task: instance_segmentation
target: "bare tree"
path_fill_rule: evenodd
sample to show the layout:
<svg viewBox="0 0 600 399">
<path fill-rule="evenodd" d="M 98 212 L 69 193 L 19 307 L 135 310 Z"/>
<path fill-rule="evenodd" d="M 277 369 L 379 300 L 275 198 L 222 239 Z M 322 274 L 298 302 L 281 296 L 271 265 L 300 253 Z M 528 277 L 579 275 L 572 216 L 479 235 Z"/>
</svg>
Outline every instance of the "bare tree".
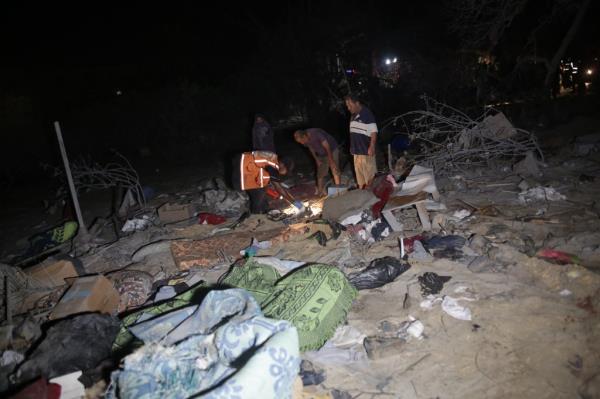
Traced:
<svg viewBox="0 0 600 399">
<path fill-rule="evenodd" d="M 592 0 L 551 0 L 550 7 L 543 8 L 536 5 L 541 11 L 539 19 L 531 19 L 532 23 L 529 30 L 528 39 L 520 52 L 514 52 L 515 65 L 512 70 L 507 76 L 507 80 L 512 81 L 523 66 L 532 61 L 543 66 L 546 72 L 543 84 L 543 89 L 549 89 L 554 82 L 560 61 L 563 57 L 581 25 Z M 457 0 L 447 2 L 451 17 L 450 29 L 458 35 L 461 40 L 463 49 L 478 50 L 492 54 L 499 44 L 516 18 L 523 13 L 528 4 L 528 0 Z M 575 14 L 561 41 L 547 47 L 556 49 L 551 53 L 544 55 L 537 54 L 537 42 L 545 36 L 541 32 L 560 17 L 568 14 Z"/>
<path fill-rule="evenodd" d="M 466 48 L 486 50 L 491 52 L 496 46 L 513 21 L 523 10 L 529 0 L 457 0 L 447 2 L 452 16 L 450 28 L 458 34 L 462 41 L 462 46 Z"/>
</svg>

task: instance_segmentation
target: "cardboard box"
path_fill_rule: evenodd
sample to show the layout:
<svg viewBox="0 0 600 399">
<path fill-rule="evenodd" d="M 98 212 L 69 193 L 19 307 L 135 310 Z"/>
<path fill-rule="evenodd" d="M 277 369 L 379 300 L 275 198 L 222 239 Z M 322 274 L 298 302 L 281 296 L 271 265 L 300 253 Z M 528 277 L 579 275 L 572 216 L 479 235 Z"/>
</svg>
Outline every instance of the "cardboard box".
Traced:
<svg viewBox="0 0 600 399">
<path fill-rule="evenodd" d="M 34 279 L 37 286 L 50 288 L 60 286 L 65 284 L 65 279 L 79 276 L 73 263 L 68 260 L 61 260 L 51 263 L 44 263 L 25 269 L 24 272 Z"/>
<path fill-rule="evenodd" d="M 57 304 L 50 315 L 50 319 L 59 319 L 74 314 L 86 312 L 115 313 L 118 308 L 120 297 L 118 292 L 114 287 L 111 281 L 102 275 L 80 277 L 74 281 L 72 285 Z"/>
<path fill-rule="evenodd" d="M 158 208 L 158 215 L 161 222 L 163 224 L 173 223 L 183 221 L 192 218 L 194 215 L 194 210 L 192 204 L 173 204 L 167 203 Z"/>
</svg>

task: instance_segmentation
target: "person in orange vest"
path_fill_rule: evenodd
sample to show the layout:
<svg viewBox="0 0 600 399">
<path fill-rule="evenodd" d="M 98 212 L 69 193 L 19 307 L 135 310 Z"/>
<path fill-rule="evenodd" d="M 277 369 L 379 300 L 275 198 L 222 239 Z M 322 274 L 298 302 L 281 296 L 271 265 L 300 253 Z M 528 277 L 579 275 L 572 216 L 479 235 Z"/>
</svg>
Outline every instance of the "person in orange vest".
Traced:
<svg viewBox="0 0 600 399">
<path fill-rule="evenodd" d="M 251 201 L 251 209 L 252 213 L 266 213 L 268 210 L 268 204 L 267 195 L 282 198 L 294 206 L 299 210 L 303 210 L 303 205 L 300 200 L 295 200 L 291 194 L 281 185 L 280 176 L 287 174 L 287 168 L 285 164 L 279 161 L 276 154 L 268 151 L 254 151 L 242 153 L 238 158 L 240 160 L 234 163 L 234 174 L 233 181 L 236 189 L 247 191 Z"/>
</svg>

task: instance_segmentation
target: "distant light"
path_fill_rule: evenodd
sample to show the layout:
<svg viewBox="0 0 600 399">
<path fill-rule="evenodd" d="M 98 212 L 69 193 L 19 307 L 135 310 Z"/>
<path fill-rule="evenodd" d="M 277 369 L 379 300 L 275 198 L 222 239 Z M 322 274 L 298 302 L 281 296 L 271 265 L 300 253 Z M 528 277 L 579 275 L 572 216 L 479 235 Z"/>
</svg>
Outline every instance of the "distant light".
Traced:
<svg viewBox="0 0 600 399">
<path fill-rule="evenodd" d="M 586 72 L 587 75 L 591 75 L 593 74 L 593 70 L 591 69 L 587 69 Z"/>
<path fill-rule="evenodd" d="M 122 91 L 120 90 L 116 90 L 116 94 L 117 96 L 121 96 L 122 95 Z"/>
<path fill-rule="evenodd" d="M 590 88 L 589 87 L 591 84 L 591 82 L 586 82 L 584 83 L 586 88 Z"/>
<path fill-rule="evenodd" d="M 391 63 L 391 61 L 389 58 L 385 60 L 385 64 L 388 65 L 392 64 Z"/>
<path fill-rule="evenodd" d="M 397 62 L 397 58 L 396 57 L 393 59 L 393 63 L 396 63 Z"/>
</svg>

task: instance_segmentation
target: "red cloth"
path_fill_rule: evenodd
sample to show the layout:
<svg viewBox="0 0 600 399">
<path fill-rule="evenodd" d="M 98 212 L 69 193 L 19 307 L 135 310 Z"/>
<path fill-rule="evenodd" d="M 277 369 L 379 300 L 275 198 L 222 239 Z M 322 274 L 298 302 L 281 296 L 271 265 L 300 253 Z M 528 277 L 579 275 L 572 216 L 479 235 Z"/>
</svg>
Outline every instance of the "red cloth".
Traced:
<svg viewBox="0 0 600 399">
<path fill-rule="evenodd" d="M 405 253 L 409 253 L 413 252 L 413 248 L 415 240 L 416 241 L 421 241 L 426 237 L 423 235 L 416 235 L 411 237 L 405 238 L 403 240 L 404 245 Z"/>
<path fill-rule="evenodd" d="M 224 223 L 226 220 L 226 218 L 220 215 L 209 213 L 208 213 L 203 212 L 198 214 L 198 220 L 199 224 L 205 224 L 216 225 Z"/>
<path fill-rule="evenodd" d="M 389 199 L 393 191 L 394 187 L 392 183 L 387 179 L 387 175 L 383 175 L 375 178 L 372 184 L 372 191 L 375 196 L 381 200 L 373 205 L 372 209 L 373 217 L 378 219 L 381 215 L 381 212 Z"/>
<path fill-rule="evenodd" d="M 547 261 L 563 265 L 566 264 L 580 264 L 581 262 L 579 258 L 575 255 L 556 250 L 545 248 L 547 249 L 542 249 L 537 252 L 537 257 L 541 258 Z"/>
<path fill-rule="evenodd" d="M 49 383 L 45 378 L 41 377 L 34 382 L 30 384 L 20 391 L 11 397 L 11 399 L 59 399 L 61 394 L 61 385 L 53 383 Z"/>
</svg>

